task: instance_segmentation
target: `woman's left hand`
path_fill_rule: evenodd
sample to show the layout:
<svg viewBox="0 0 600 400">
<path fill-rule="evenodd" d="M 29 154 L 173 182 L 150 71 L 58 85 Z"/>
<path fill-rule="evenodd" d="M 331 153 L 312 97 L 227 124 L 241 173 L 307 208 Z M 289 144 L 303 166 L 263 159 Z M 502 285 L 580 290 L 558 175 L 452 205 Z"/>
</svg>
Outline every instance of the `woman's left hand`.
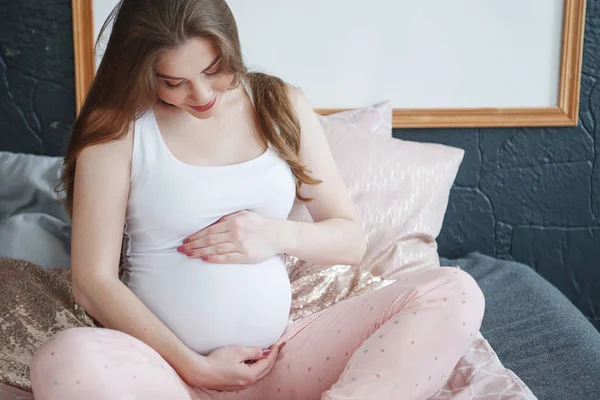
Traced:
<svg viewBox="0 0 600 400">
<path fill-rule="evenodd" d="M 279 253 L 279 236 L 276 221 L 267 219 L 249 211 L 244 210 L 225 216 L 210 226 L 186 238 L 181 246 L 177 250 L 191 258 L 200 258 L 207 262 L 227 264 L 236 263 L 258 263 L 266 260 Z"/>
</svg>

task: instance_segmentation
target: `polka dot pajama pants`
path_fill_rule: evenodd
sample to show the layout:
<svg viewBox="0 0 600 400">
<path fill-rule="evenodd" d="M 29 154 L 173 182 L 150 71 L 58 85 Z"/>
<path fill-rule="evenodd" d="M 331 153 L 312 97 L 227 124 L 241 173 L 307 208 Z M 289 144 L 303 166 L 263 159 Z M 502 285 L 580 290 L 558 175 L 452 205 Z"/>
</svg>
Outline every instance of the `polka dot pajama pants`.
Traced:
<svg viewBox="0 0 600 400">
<path fill-rule="evenodd" d="M 418 272 L 402 278 L 390 285 L 371 293 L 341 302 L 330 308 L 290 324 L 279 342 L 287 341 L 272 372 L 252 387 L 236 392 L 222 392 L 193 388 L 184 383 L 174 370 L 151 348 L 135 338 L 120 332 L 105 329 L 79 328 L 61 332 L 38 349 L 32 362 L 31 379 L 36 400 L 130 400 L 139 399 L 210 400 L 214 399 L 229 400 L 308 400 L 351 399 L 404 400 L 427 399 L 441 388 L 479 330 L 484 310 L 484 296 L 471 276 L 457 268 L 441 267 Z"/>
</svg>

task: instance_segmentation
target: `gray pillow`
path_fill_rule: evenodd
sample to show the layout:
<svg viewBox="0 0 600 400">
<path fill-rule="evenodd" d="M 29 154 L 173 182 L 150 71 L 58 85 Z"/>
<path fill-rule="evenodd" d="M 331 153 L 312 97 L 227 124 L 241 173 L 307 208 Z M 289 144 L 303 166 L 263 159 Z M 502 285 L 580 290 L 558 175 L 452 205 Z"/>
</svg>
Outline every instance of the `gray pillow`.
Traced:
<svg viewBox="0 0 600 400">
<path fill-rule="evenodd" d="M 62 198 L 54 192 L 54 188 L 59 179 L 63 158 L 4 152 L 0 152 L 0 257 L 6 257 L 26 260 L 48 268 L 70 267 L 71 224 L 64 209 Z"/>
</svg>

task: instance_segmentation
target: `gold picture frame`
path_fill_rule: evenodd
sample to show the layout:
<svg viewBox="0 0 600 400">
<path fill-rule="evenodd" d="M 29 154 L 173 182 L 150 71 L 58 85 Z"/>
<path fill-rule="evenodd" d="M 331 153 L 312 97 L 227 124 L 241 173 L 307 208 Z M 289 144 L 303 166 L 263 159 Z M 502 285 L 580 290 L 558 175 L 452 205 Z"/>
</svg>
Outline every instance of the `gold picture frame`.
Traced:
<svg viewBox="0 0 600 400">
<path fill-rule="evenodd" d="M 563 23 L 559 92 L 558 105 L 553 107 L 529 108 L 468 108 L 446 109 L 441 108 L 429 109 L 393 109 L 393 128 L 451 128 L 474 127 L 541 127 L 574 126 L 578 125 L 579 103 L 585 23 L 586 0 L 565 0 Z M 72 0 L 76 98 L 76 108 L 78 113 L 93 79 L 95 68 L 94 43 L 93 0 Z M 341 111 L 344 109 L 316 109 L 319 114 L 326 115 Z"/>
</svg>

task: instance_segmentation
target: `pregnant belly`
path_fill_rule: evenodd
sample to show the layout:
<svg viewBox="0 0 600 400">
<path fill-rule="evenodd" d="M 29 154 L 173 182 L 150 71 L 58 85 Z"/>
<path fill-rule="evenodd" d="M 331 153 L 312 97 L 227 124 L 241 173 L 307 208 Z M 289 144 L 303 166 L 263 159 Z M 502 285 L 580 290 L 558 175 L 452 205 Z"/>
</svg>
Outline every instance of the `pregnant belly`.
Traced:
<svg viewBox="0 0 600 400">
<path fill-rule="evenodd" d="M 267 348 L 281 336 L 287 324 L 291 302 L 291 288 L 285 265 L 279 256 L 258 264 L 210 264 L 198 259 L 192 259 L 179 255 L 152 254 L 147 256 L 131 259 L 132 266 L 128 275 L 128 286 L 150 310 L 154 312 L 187 346 L 201 354 L 207 354 L 216 348 L 228 345 L 255 346 Z"/>
</svg>

